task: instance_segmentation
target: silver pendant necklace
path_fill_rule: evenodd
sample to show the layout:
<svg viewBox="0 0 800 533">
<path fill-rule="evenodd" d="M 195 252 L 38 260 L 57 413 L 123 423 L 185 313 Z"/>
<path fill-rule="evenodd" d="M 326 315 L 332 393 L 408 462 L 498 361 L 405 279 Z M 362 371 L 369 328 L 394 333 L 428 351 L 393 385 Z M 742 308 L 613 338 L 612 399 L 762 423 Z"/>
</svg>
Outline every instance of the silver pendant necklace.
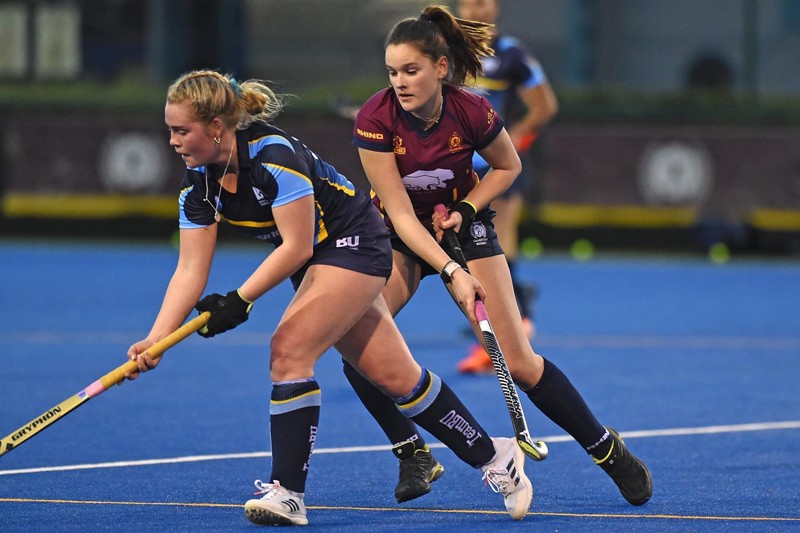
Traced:
<svg viewBox="0 0 800 533">
<path fill-rule="evenodd" d="M 232 143 L 227 162 L 221 176 L 220 185 L 220 190 L 219 195 L 217 195 L 213 204 L 209 199 L 209 186 L 208 182 L 209 168 L 206 166 L 205 179 L 206 192 L 205 201 L 214 208 L 214 220 L 219 222 L 221 218 L 219 213 L 220 201 L 219 196 L 221 195 L 228 169 L 231 162 L 235 146 L 235 142 Z"/>
</svg>

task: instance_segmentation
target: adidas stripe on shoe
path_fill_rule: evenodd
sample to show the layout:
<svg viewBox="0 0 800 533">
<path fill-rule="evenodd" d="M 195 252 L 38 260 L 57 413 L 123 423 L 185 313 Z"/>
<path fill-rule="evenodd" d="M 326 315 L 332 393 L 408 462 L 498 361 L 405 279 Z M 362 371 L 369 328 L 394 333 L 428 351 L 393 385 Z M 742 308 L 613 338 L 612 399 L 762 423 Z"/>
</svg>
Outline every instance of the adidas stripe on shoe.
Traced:
<svg viewBox="0 0 800 533">
<path fill-rule="evenodd" d="M 264 494 L 261 498 L 248 500 L 245 504 L 245 516 L 253 523 L 260 525 L 307 525 L 308 521 L 302 493 L 293 492 L 281 486 L 278 480 L 269 483 L 265 483 L 257 479 L 254 483 L 257 489 L 256 495 Z"/>
<path fill-rule="evenodd" d="M 503 495 L 506 509 L 514 520 L 521 520 L 529 510 L 533 497 L 533 488 L 531 483 L 524 471 L 524 465 L 525 455 L 514 439 L 508 438 L 492 438 L 496 454 L 493 459 L 481 468 L 484 473 L 483 478 L 493 491 Z"/>
</svg>

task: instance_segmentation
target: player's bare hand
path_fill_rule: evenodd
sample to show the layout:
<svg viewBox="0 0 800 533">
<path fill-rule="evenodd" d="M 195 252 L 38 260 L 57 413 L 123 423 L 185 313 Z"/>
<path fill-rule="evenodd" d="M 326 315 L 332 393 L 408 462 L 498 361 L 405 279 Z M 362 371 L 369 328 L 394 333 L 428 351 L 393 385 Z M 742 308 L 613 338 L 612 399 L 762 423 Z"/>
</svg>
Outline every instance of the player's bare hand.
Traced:
<svg viewBox="0 0 800 533">
<path fill-rule="evenodd" d="M 455 298 L 469 319 L 472 324 L 477 324 L 477 321 L 474 310 L 476 296 L 481 300 L 485 300 L 486 293 L 478 280 L 461 268 L 454 271 L 452 278 L 452 291 Z"/>
<path fill-rule="evenodd" d="M 457 234 L 460 228 L 462 220 L 461 214 L 456 211 L 449 214 L 434 211 L 432 218 L 432 225 L 437 243 L 442 241 L 444 230 L 449 229 L 453 229 Z"/>
<path fill-rule="evenodd" d="M 155 342 L 145 339 L 136 343 L 130 347 L 127 354 L 130 360 L 136 362 L 138 367 L 138 371 L 125 375 L 126 379 L 132 380 L 137 378 L 141 372 L 145 372 L 154 368 L 159 364 L 161 357 L 151 357 L 147 351 Z"/>
</svg>

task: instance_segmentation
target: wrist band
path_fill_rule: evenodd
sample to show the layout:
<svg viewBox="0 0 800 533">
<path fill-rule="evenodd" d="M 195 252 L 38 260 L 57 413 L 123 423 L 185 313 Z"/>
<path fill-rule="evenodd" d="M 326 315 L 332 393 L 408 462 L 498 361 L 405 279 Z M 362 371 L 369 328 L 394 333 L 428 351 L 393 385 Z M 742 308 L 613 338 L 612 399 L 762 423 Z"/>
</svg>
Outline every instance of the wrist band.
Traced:
<svg viewBox="0 0 800 533">
<path fill-rule="evenodd" d="M 463 199 L 458 203 L 464 203 L 468 205 L 472 208 L 473 212 L 473 217 L 476 213 L 477 215 L 478 210 L 475 205 L 471 202 L 465 199 Z"/>
<path fill-rule="evenodd" d="M 443 267 L 440 274 L 441 278 L 445 284 L 450 284 L 452 281 L 452 274 L 457 270 L 462 267 L 457 262 L 453 260 L 449 260 Z"/>
</svg>

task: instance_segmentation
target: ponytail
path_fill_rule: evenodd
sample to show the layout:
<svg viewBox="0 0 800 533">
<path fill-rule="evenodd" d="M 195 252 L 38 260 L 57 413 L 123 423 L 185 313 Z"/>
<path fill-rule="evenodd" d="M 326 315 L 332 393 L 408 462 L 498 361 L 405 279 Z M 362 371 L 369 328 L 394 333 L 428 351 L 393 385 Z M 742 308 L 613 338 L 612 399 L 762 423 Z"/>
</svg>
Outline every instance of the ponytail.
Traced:
<svg viewBox="0 0 800 533">
<path fill-rule="evenodd" d="M 430 5 L 423 10 L 418 18 L 405 19 L 394 26 L 387 37 L 385 46 L 401 44 L 413 44 L 426 56 L 435 61 L 444 56 L 448 58 L 450 69 L 446 81 L 451 84 L 460 86 L 482 74 L 481 58 L 495 53 L 490 45 L 494 25 L 480 22 L 461 19 L 454 17 L 446 6 Z"/>
<path fill-rule="evenodd" d="M 188 101 L 196 116 L 200 121 L 210 122 L 218 116 L 226 126 L 242 130 L 257 121 L 269 122 L 279 114 L 283 107 L 283 96 L 277 94 L 264 83 L 258 80 L 250 80 L 240 83 L 233 77 L 210 70 L 196 70 L 183 75 L 170 86 L 167 93 L 167 103 L 178 103 Z"/>
</svg>

